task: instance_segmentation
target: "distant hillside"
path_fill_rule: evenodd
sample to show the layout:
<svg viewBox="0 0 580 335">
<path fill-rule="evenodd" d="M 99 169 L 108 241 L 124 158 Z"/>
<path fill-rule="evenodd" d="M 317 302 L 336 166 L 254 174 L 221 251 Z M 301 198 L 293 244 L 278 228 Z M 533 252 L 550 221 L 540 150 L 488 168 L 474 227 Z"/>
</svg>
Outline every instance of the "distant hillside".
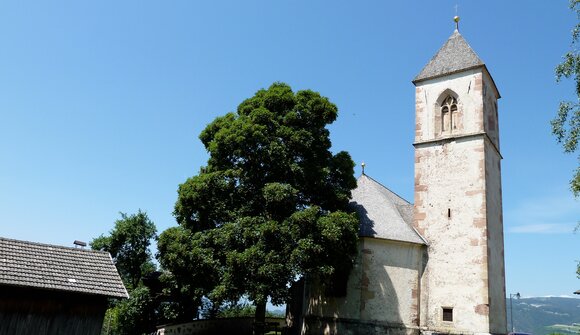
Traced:
<svg viewBox="0 0 580 335">
<path fill-rule="evenodd" d="M 541 297 L 537 298 L 533 298 L 513 299 L 513 320 L 516 332 L 522 332 L 531 333 L 535 335 L 544 335 L 553 333 L 572 334 L 578 335 L 580 332 L 580 299 L 570 298 L 548 297 Z M 511 331 L 510 314 L 510 302 L 508 298 L 506 302 L 507 311 L 508 331 Z"/>
</svg>

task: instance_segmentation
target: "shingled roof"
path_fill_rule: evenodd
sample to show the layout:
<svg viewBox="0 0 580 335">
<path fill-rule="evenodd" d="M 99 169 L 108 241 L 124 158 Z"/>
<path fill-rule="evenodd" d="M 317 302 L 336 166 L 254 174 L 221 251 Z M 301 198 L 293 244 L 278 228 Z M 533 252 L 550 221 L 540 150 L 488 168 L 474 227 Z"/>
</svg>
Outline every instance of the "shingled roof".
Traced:
<svg viewBox="0 0 580 335">
<path fill-rule="evenodd" d="M 109 253 L 105 252 L 66 247 L 0 238 L 0 285 L 25 287 L 73 292 L 121 298 L 128 298 L 128 293 L 123 284 Z"/>
<path fill-rule="evenodd" d="M 456 29 L 446 42 L 436 54 L 415 78 L 412 83 L 447 75 L 474 68 L 486 66 L 477 55 L 457 30 Z"/>
<path fill-rule="evenodd" d="M 385 239 L 408 242 L 419 244 L 427 244 L 425 240 L 418 233 L 412 226 L 413 216 L 413 205 L 373 179 L 363 174 L 357 180 L 357 187 L 352 192 L 352 199 L 350 205 L 358 212 L 360 220 L 359 236 Z"/>
</svg>

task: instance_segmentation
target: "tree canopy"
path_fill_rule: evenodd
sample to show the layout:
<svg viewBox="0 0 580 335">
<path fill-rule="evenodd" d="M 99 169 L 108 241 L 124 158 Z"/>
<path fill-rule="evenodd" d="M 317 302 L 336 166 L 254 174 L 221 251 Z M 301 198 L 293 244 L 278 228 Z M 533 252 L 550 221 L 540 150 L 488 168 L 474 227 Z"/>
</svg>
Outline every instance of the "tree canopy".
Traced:
<svg viewBox="0 0 580 335">
<path fill-rule="evenodd" d="M 204 129 L 199 137 L 209 154 L 207 165 L 201 168 L 199 174 L 188 179 L 180 185 L 174 211 L 179 227 L 169 229 L 161 234 L 158 245 L 160 265 L 172 272 L 180 286 L 197 297 L 205 295 L 216 302 L 236 302 L 244 295 L 256 304 L 256 317 L 261 319 L 268 297 L 275 304 L 284 303 L 288 297 L 288 286 L 305 275 L 320 277 L 330 285 L 330 277 L 337 274 L 348 275 L 356 252 L 358 221 L 355 215 L 347 212 L 351 191 L 357 185 L 353 174 L 354 164 L 349 154 L 342 151 L 333 155 L 327 126 L 336 120 L 338 111 L 336 106 L 317 92 L 306 90 L 295 92 L 286 84 L 275 83 L 240 104 L 236 111 L 217 118 Z"/>
<path fill-rule="evenodd" d="M 166 292 L 176 304 L 176 321 L 184 322 L 191 321 L 197 314 L 197 310 L 202 304 L 202 298 L 208 296 L 216 285 L 219 279 L 219 265 L 213 254 L 215 244 L 210 234 L 192 233 L 187 229 L 180 226 L 170 228 L 163 232 L 158 238 L 158 253 L 157 257 L 162 268 L 169 271 L 165 273 L 165 280 Z M 213 314 L 217 313 L 218 306 L 214 306 Z"/>
<path fill-rule="evenodd" d="M 145 275 L 155 270 L 155 266 L 152 262 L 152 255 L 149 249 L 151 242 L 156 236 L 156 228 L 154 224 L 148 217 L 146 213 L 139 210 L 138 213 L 129 215 L 125 213 L 120 213 L 121 219 L 115 221 L 115 226 L 110 232 L 108 236 L 102 235 L 94 239 L 90 244 L 92 249 L 106 251 L 110 253 L 125 284 L 131 289 L 136 288 Z"/>
<path fill-rule="evenodd" d="M 156 228 L 154 224 L 148 217 L 146 213 L 140 210 L 135 214 L 120 213 L 121 219 L 116 220 L 114 228 L 106 235 L 102 235 L 92 240 L 90 244 L 92 249 L 106 251 L 110 253 L 121 277 L 128 290 L 130 298 L 122 301 L 113 301 L 107 312 L 105 319 L 104 333 L 109 334 L 131 335 L 136 334 L 148 334 L 155 329 L 157 303 L 149 288 L 145 287 L 143 283 L 145 278 L 156 270 L 149 247 L 152 241 L 156 236 Z"/>
<path fill-rule="evenodd" d="M 580 23 L 578 22 L 572 31 L 572 49 L 564 55 L 564 60 L 556 68 L 556 76 L 558 82 L 564 78 L 572 78 L 575 82 L 575 93 L 578 98 L 576 101 L 561 101 L 559 107 L 557 115 L 551 122 L 552 127 L 552 131 L 559 143 L 562 144 L 563 148 L 566 153 L 572 153 L 577 152 L 580 138 L 580 53 L 577 48 L 580 37 Z M 576 170 L 570 183 L 571 189 L 576 197 L 580 196 L 580 164 Z M 579 21 L 580 20 L 580 0 L 570 0 L 569 5 L 571 10 L 575 12 Z M 578 158 L 580 163 L 580 154 Z M 578 270 L 580 276 L 580 267 Z"/>
</svg>

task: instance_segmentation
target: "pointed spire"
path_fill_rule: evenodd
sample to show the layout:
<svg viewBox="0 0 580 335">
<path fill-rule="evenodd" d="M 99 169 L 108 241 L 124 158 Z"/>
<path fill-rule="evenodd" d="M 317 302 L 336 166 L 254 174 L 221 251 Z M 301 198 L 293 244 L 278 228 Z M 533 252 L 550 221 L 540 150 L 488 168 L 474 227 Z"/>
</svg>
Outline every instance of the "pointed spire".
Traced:
<svg viewBox="0 0 580 335">
<path fill-rule="evenodd" d="M 484 66 L 484 64 L 458 31 L 457 28 L 446 42 L 436 54 L 422 70 L 412 82 L 415 83 L 425 80 L 443 76 L 459 72 L 466 70 Z M 456 16 L 456 23 L 458 28 L 459 18 Z"/>
</svg>

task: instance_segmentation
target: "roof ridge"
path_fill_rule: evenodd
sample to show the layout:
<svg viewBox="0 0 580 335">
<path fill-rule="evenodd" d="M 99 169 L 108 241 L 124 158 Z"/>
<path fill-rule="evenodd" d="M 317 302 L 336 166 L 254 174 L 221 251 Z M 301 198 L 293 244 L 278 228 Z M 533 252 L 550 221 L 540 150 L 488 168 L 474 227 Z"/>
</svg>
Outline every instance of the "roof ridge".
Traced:
<svg viewBox="0 0 580 335">
<path fill-rule="evenodd" d="M 100 250 L 96 250 L 89 248 L 88 249 L 72 247 L 51 244 L 38 242 L 34 242 L 30 241 L 14 239 L 3 237 L 0 236 L 0 241 L 15 242 L 30 245 L 54 248 L 68 250 L 72 250 L 76 251 L 93 253 L 110 254 L 109 252 Z"/>
<path fill-rule="evenodd" d="M 394 195 L 405 202 L 410 205 L 414 205 L 412 203 L 408 201 L 398 194 L 378 181 L 371 177 L 363 173 L 362 175 L 361 173 L 361 177 L 364 176 L 368 178 Z"/>
</svg>

